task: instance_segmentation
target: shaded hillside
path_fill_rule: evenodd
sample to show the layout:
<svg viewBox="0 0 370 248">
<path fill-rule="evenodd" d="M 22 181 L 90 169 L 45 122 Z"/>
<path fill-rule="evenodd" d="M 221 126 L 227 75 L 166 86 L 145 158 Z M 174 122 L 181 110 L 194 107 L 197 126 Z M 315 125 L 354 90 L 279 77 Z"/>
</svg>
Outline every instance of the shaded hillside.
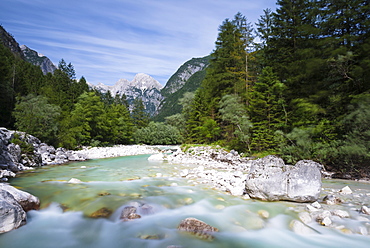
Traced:
<svg viewBox="0 0 370 248">
<path fill-rule="evenodd" d="M 0 24 L 0 43 L 1 43 L 6 47 L 10 49 L 12 53 L 18 57 L 23 59 L 24 61 L 24 55 L 18 43 L 11 34 L 9 34 Z"/>
<path fill-rule="evenodd" d="M 206 69 L 199 71 L 192 75 L 188 80 L 183 87 L 174 93 L 169 95 L 165 100 L 161 103 L 159 112 L 158 113 L 152 120 L 160 122 L 165 121 L 165 117 L 167 117 L 181 112 L 182 111 L 182 107 L 179 103 L 179 99 L 181 99 L 186 92 L 193 92 L 197 90 L 200 86 L 202 81 L 204 78 L 206 74 Z"/>
</svg>

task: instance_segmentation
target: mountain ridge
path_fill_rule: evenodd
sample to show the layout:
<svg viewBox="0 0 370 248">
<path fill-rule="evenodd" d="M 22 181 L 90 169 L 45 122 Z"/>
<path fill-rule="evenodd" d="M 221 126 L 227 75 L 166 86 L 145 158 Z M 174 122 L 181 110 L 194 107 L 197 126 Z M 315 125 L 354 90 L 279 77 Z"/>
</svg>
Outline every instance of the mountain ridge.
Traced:
<svg viewBox="0 0 370 248">
<path fill-rule="evenodd" d="M 25 45 L 21 45 L 20 48 L 22 52 L 24 55 L 26 61 L 31 63 L 40 67 L 44 75 L 46 75 L 48 73 L 53 73 L 57 68 L 52 62 L 49 58 L 44 55 L 41 54 Z"/>
</svg>

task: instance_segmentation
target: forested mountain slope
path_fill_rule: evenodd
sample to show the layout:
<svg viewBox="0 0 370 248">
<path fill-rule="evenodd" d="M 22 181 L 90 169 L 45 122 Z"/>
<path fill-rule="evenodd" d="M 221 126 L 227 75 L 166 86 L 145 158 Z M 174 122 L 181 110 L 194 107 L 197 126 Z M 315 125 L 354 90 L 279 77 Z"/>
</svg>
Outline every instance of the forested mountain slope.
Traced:
<svg viewBox="0 0 370 248">
<path fill-rule="evenodd" d="M 170 78 L 161 92 L 164 98 L 159 107 L 156 114 L 152 120 L 159 121 L 164 121 L 165 117 L 173 115 L 181 112 L 182 108 L 179 103 L 179 99 L 181 99 L 186 92 L 195 92 L 199 87 L 201 83 L 205 76 L 206 71 L 204 70 L 209 66 L 210 56 L 207 56 L 199 58 L 193 58 L 182 65 L 179 68 Z"/>
</svg>

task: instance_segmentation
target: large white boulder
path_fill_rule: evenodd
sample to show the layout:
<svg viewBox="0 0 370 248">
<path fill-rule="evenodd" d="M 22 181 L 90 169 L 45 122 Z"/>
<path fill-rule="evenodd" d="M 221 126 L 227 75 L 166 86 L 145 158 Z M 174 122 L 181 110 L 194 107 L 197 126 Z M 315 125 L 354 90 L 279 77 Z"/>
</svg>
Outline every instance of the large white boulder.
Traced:
<svg viewBox="0 0 370 248">
<path fill-rule="evenodd" d="M 39 209 L 40 203 L 38 198 L 26 192 L 17 189 L 9 185 L 4 183 L 0 183 L 0 233 L 7 232 L 18 228 L 26 223 L 26 211 L 34 209 Z"/>
<path fill-rule="evenodd" d="M 0 189 L 0 233 L 2 233 L 10 231 L 14 229 L 16 229 L 25 224 L 26 224 L 26 213 L 21 206 L 15 199 L 12 194 L 4 190 Z"/>
<path fill-rule="evenodd" d="M 282 159 L 275 156 L 269 155 L 269 156 L 256 160 L 252 165 L 246 181 L 246 191 L 252 199 L 253 198 L 268 201 L 274 201 L 283 200 L 299 202 L 314 202 L 319 198 L 321 191 L 322 184 L 321 179 L 321 165 L 313 161 L 305 160 L 300 161 L 294 166 L 286 165 Z"/>
</svg>

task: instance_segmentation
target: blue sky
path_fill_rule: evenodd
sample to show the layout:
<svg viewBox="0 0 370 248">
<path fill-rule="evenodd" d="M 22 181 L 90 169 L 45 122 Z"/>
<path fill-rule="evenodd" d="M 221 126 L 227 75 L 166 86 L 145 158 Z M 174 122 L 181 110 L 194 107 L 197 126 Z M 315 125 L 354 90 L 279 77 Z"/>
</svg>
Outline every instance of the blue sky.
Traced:
<svg viewBox="0 0 370 248">
<path fill-rule="evenodd" d="M 240 12 L 247 17 L 250 22 L 255 23 L 266 8 L 275 9 L 276 0 L 72 0 L 0 0 L 0 23 L 7 31 L 13 35 L 20 45 L 24 44 L 50 58 L 55 65 L 63 58 L 67 63 L 71 62 L 74 66 L 78 78 L 84 76 L 88 82 L 95 84 L 100 82 L 111 86 L 122 77 L 131 81 L 136 73 L 147 73 L 164 85 L 172 74 L 185 62 L 194 57 L 202 57 L 211 53 L 214 48 L 220 24 L 227 18 L 232 19 L 236 13 Z"/>
</svg>

